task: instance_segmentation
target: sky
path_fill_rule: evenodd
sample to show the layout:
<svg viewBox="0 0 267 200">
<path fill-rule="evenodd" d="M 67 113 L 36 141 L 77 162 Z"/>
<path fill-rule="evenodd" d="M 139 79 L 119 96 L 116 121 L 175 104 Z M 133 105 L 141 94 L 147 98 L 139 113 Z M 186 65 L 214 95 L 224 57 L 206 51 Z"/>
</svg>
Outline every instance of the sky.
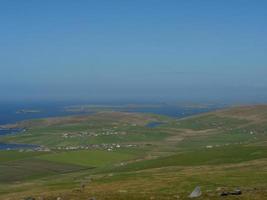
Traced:
<svg viewBox="0 0 267 200">
<path fill-rule="evenodd" d="M 65 100 L 119 100 L 187 101 L 222 101 L 248 102 L 252 101 L 267 102 L 267 4 L 266 0 L 201 0 L 62 0 L 0 0 L 0 101 Z"/>
</svg>

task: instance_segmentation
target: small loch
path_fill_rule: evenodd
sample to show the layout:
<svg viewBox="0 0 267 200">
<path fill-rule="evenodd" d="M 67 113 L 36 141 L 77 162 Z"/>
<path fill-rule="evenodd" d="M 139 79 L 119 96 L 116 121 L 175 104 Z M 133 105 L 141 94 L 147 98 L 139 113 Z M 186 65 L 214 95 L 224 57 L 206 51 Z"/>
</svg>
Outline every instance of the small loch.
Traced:
<svg viewBox="0 0 267 200">
<path fill-rule="evenodd" d="M 33 149 L 37 147 L 36 145 L 24 144 L 20 144 L 4 143 L 0 142 L 0 150 L 6 150 L 23 149 Z M 14 134 L 19 134 L 23 132 L 25 130 L 23 129 L 10 129 L 0 128 L 0 138 L 1 140 L 1 136 L 9 135 Z"/>
<path fill-rule="evenodd" d="M 155 128 L 164 124 L 163 122 L 151 122 L 147 124 L 146 127 L 151 128 Z"/>
</svg>

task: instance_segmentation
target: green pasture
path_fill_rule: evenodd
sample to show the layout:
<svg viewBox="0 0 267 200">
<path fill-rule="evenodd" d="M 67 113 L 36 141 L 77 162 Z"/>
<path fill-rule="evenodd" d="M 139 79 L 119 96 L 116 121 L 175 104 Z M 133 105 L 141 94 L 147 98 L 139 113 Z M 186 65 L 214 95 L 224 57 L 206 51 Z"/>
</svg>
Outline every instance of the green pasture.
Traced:
<svg viewBox="0 0 267 200">
<path fill-rule="evenodd" d="M 120 151 L 116 152 L 117 151 L 110 152 L 102 150 L 82 150 L 80 151 L 76 151 L 62 152 L 39 156 L 38 158 L 42 160 L 61 163 L 67 164 L 71 164 L 76 165 L 88 167 L 101 167 L 132 159 L 136 157 L 136 154 L 134 153 Z"/>
<path fill-rule="evenodd" d="M 258 159 L 262 159 L 267 157 L 267 147 L 250 146 L 246 146 L 236 145 L 229 147 L 221 147 L 210 149 L 204 149 L 192 151 L 187 151 L 183 152 L 173 155 L 165 157 L 159 157 L 159 158 L 132 163 L 126 165 L 115 169 L 117 171 L 137 171 L 146 169 L 166 167 L 173 166 L 190 166 L 213 165 L 217 165 L 233 163 L 239 163 Z"/>
</svg>

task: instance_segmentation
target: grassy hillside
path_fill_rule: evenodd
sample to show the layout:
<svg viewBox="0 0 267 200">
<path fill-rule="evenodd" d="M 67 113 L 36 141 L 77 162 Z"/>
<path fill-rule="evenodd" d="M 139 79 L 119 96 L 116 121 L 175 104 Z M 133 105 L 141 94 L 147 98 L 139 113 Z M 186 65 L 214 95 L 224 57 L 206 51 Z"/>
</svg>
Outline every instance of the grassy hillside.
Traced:
<svg viewBox="0 0 267 200">
<path fill-rule="evenodd" d="M 102 112 L 89 116 L 81 116 L 46 119 L 23 122 L 11 126 L 26 127 L 27 131 L 21 134 L 1 137 L 0 141 L 5 142 L 27 143 L 40 145 L 50 151 L 0 151 L 0 158 L 0 190 L 0 199 L 20 199 L 28 196 L 41 197 L 45 199 L 55 199 L 59 196 L 65 200 L 86 199 L 90 198 L 103 199 L 186 199 L 195 186 L 201 186 L 203 194 L 199 199 L 222 199 L 219 195 L 223 190 L 232 191 L 238 187 L 243 191 L 242 195 L 225 197 L 228 199 L 263 199 L 267 194 L 267 106 L 262 105 L 231 108 L 182 119 L 169 118 L 164 116 L 110 112 Z M 160 122 L 159 126 L 153 127 L 146 126 L 152 122 Z"/>
<path fill-rule="evenodd" d="M 88 167 L 100 167 L 108 165 L 110 165 L 115 162 L 117 163 L 118 162 L 126 160 L 133 159 L 135 156 L 134 151 L 133 153 L 127 152 L 122 152 L 124 151 L 118 152 L 119 151 L 112 152 L 97 150 L 85 151 L 87 150 L 78 150 L 80 151 L 63 152 L 39 156 L 38 158 L 42 160 L 52 161 L 60 163 L 64 163 L 71 164 Z"/>
</svg>

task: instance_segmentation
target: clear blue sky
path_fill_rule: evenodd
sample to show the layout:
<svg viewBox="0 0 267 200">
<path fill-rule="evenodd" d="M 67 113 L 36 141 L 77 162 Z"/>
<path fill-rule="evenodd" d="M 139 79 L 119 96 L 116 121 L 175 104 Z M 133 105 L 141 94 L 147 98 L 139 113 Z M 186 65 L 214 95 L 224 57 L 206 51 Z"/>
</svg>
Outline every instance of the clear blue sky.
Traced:
<svg viewBox="0 0 267 200">
<path fill-rule="evenodd" d="M 1 100 L 46 100 L 75 99 L 79 100 L 113 99 L 118 100 L 122 99 L 181 100 L 203 101 L 208 100 L 240 100 L 244 101 L 258 100 L 267 101 L 267 1 L 262 0 L 132 0 L 10 0 L 0 0 L 0 82 Z"/>
</svg>

